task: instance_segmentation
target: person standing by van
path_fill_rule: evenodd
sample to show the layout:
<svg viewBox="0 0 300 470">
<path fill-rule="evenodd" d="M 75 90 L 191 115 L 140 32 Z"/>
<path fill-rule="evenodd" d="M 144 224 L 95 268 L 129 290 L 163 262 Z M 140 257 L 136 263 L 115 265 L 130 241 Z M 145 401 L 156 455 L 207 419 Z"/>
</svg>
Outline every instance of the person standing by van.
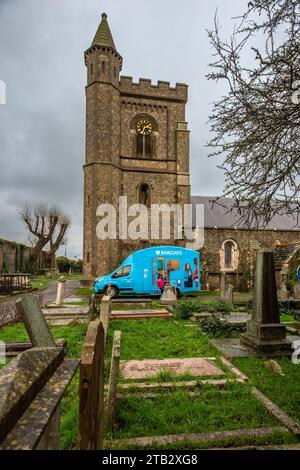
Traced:
<svg viewBox="0 0 300 470">
<path fill-rule="evenodd" d="M 159 274 L 158 277 L 157 282 L 157 286 L 158 288 L 161 292 L 162 295 L 164 291 L 164 288 L 165 284 L 163 279 L 162 278 L 161 274 Z"/>
<path fill-rule="evenodd" d="M 198 287 L 199 278 L 198 267 L 198 259 L 196 258 L 195 257 L 193 261 L 194 263 L 194 267 L 195 265 L 193 276 L 193 280 L 195 284 L 195 287 L 199 288 Z"/>
</svg>

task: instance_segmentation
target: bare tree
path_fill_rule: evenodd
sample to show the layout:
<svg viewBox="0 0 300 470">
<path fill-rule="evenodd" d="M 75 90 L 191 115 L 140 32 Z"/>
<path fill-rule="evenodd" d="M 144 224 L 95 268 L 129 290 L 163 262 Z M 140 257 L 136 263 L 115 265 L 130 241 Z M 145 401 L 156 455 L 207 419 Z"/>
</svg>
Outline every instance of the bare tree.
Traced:
<svg viewBox="0 0 300 470">
<path fill-rule="evenodd" d="M 21 218 L 25 224 L 30 233 L 33 237 L 34 245 L 31 254 L 30 260 L 33 265 L 35 265 L 43 249 L 48 248 L 47 258 L 51 263 L 58 249 L 63 242 L 68 228 L 70 224 L 70 220 L 61 210 L 54 207 L 48 208 L 45 206 L 38 206 L 33 209 L 29 203 L 25 203 L 24 207 L 20 211 Z"/>
<path fill-rule="evenodd" d="M 214 136 L 208 145 L 214 147 L 210 156 L 221 154 L 224 158 L 221 167 L 225 172 L 226 181 L 224 195 L 233 197 L 241 219 L 248 224 L 263 225 L 269 222 L 276 213 L 297 214 L 298 221 L 300 194 L 300 149 L 299 128 L 300 122 L 300 94 L 297 88 L 300 84 L 300 0 L 253 0 L 248 3 L 248 9 L 245 14 L 235 19 L 236 23 L 232 36 L 228 41 L 221 38 L 219 22 L 215 16 L 214 29 L 207 32 L 214 50 L 214 62 L 210 65 L 211 71 L 206 77 L 217 82 L 223 80 L 229 85 L 227 94 L 214 103 L 210 119 L 211 130 Z"/>
</svg>

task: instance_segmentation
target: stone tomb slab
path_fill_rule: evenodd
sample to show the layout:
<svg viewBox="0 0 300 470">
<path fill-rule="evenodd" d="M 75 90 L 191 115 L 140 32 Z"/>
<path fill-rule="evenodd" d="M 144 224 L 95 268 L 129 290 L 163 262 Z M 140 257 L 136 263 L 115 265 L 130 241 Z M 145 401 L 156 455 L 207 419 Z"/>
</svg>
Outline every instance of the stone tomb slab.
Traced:
<svg viewBox="0 0 300 470">
<path fill-rule="evenodd" d="M 227 338 L 225 339 L 213 339 L 209 341 L 212 345 L 218 349 L 226 358 L 237 357 L 249 357 L 256 356 L 255 350 L 252 350 L 241 343 L 238 338 Z"/>
<path fill-rule="evenodd" d="M 280 357 L 284 355 L 290 355 L 291 352 L 274 351 L 268 354 L 266 353 L 259 353 L 240 342 L 239 338 L 227 338 L 225 339 L 211 339 L 209 342 L 221 352 L 224 357 L 229 358 L 250 357 L 261 356 L 276 357 Z M 294 336 L 287 336 L 288 341 L 292 342 L 300 338 L 299 336 Z"/>
<path fill-rule="evenodd" d="M 184 359 L 174 359 L 152 360 L 139 360 L 121 361 L 121 370 L 124 378 L 128 380 L 132 379 L 136 380 L 141 379 L 146 379 L 155 376 L 164 370 L 168 370 L 176 375 L 185 373 L 189 373 L 194 376 L 221 376 L 225 374 L 220 368 L 215 365 L 213 359 L 199 358 L 188 358 Z"/>
</svg>

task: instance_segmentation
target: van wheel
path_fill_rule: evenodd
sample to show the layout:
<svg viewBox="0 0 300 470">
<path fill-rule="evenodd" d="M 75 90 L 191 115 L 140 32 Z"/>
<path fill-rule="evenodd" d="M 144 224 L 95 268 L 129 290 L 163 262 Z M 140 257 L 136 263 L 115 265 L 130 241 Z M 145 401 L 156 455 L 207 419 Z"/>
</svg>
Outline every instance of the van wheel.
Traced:
<svg viewBox="0 0 300 470">
<path fill-rule="evenodd" d="M 111 286 L 109 290 L 109 288 L 108 285 L 105 289 L 105 295 L 109 295 L 112 298 L 116 297 L 118 294 L 118 290 L 115 286 Z"/>
<path fill-rule="evenodd" d="M 181 297 L 181 293 L 179 289 L 177 288 L 176 287 L 177 298 L 180 298 Z"/>
</svg>

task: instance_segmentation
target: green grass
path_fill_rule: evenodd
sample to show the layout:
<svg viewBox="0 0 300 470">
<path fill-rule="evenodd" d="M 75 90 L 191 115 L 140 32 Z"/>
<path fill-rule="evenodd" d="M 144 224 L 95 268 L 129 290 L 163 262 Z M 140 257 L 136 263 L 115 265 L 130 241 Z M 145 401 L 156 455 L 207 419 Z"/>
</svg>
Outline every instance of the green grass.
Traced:
<svg viewBox="0 0 300 470">
<path fill-rule="evenodd" d="M 64 300 L 64 305 L 69 305 L 80 306 L 84 306 L 89 305 L 89 301 L 87 300 L 82 300 L 84 301 L 80 301 L 76 302 L 77 301 L 69 302 L 65 302 Z"/>
<path fill-rule="evenodd" d="M 33 278 L 31 282 L 31 284 L 32 288 L 37 289 L 43 289 L 47 288 L 49 284 L 52 279 L 51 278 L 43 277 L 39 277 L 37 278 Z"/>
<path fill-rule="evenodd" d="M 287 314 L 283 314 L 281 315 L 280 316 L 280 322 L 283 323 L 289 323 L 294 321 L 294 317 L 291 315 Z"/>
<path fill-rule="evenodd" d="M 189 433 L 199 433 L 238 429 L 245 429 L 263 427 L 269 427 L 278 425 L 278 421 L 274 419 L 251 393 L 248 385 L 235 383 L 227 384 L 225 388 L 221 390 L 209 385 L 204 386 L 199 390 L 199 394 L 194 397 L 189 396 L 184 390 L 177 390 L 166 392 L 155 398 L 147 399 L 140 397 L 123 398 L 118 401 L 117 414 L 117 428 L 113 434 L 114 439 L 120 439 L 133 437 Z"/>
<path fill-rule="evenodd" d="M 263 364 L 264 359 L 254 358 L 232 359 L 231 361 L 251 378 L 249 384 L 231 383 L 220 389 L 207 385 L 193 389 L 199 393 L 196 397 L 191 397 L 183 389 L 161 390 L 156 398 L 148 399 L 136 396 L 124 397 L 118 401 L 117 428 L 113 434 L 105 437 L 114 439 L 152 435 L 191 433 L 199 433 L 213 431 L 280 425 L 251 393 L 250 387 L 254 384 L 290 416 L 300 423 L 300 365 L 293 365 L 289 358 L 277 359 L 287 376 L 281 377 L 275 374 Z M 208 341 L 208 337 L 200 334 L 198 328 L 190 328 L 185 325 L 194 324 L 186 320 L 170 321 L 163 319 L 151 319 L 134 321 L 110 321 L 105 358 L 105 369 L 106 383 L 108 379 L 113 334 L 115 330 L 121 330 L 121 360 L 140 359 L 155 359 L 214 356 L 218 366 L 225 370 L 219 359 L 220 355 Z M 62 401 L 61 430 L 60 449 L 72 449 L 76 445 L 78 437 L 78 409 L 79 405 L 78 388 L 79 376 L 77 372 Z M 86 325 L 79 324 L 70 326 L 52 326 L 51 330 L 55 339 L 64 338 L 68 341 L 68 357 L 81 357 L 82 345 L 86 331 Z M 228 445 L 258 444 L 276 444 L 295 441 L 294 437 L 289 434 L 260 439 L 230 440 L 226 441 Z M 0 340 L 8 342 L 13 341 L 29 341 L 22 323 L 0 329 Z M 148 381 L 174 381 L 195 379 L 189 373 L 176 377 L 168 370 L 164 370 L 157 376 Z M 186 442 L 181 444 L 167 445 L 168 449 L 195 448 L 195 444 Z M 213 448 L 224 443 L 215 442 L 210 444 Z M 225 377 L 231 376 L 227 369 Z M 197 442 L 197 448 L 201 448 L 202 444 Z M 112 443 L 109 448 L 118 448 Z"/>
<path fill-rule="evenodd" d="M 81 297 L 88 297 L 92 295 L 93 293 L 93 289 L 91 288 L 85 287 L 81 287 L 75 290 L 75 295 Z"/>
<path fill-rule="evenodd" d="M 199 334 L 197 328 L 189 328 L 185 326 L 190 322 L 180 320 L 175 322 L 170 320 L 160 319 L 149 319 L 147 320 L 127 321 L 123 320 L 110 322 L 110 326 L 108 334 L 108 340 L 107 351 L 111 350 L 112 340 L 113 334 L 115 330 L 121 330 L 122 334 L 121 343 L 121 360 L 138 359 L 152 359 L 179 358 L 205 356 L 214 356 L 219 353 L 210 345 L 207 338 Z"/>
<path fill-rule="evenodd" d="M 292 418 L 296 420 L 300 425 L 300 365 L 294 365 L 291 360 L 291 358 L 276 359 L 286 375 L 282 377 L 276 374 L 264 365 L 265 358 L 236 358 L 231 360 L 238 368 L 246 374 L 254 385 Z"/>
</svg>

